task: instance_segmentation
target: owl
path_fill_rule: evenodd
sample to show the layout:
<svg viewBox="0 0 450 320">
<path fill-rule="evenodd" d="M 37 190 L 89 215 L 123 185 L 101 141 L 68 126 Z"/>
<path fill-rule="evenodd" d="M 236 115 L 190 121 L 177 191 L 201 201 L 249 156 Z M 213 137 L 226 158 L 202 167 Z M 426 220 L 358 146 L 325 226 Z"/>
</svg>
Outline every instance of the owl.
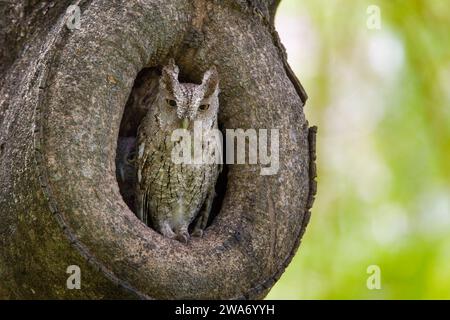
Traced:
<svg viewBox="0 0 450 320">
<path fill-rule="evenodd" d="M 119 137 L 117 147 L 115 163 L 116 163 L 116 176 L 119 186 L 120 192 L 124 200 L 128 207 L 134 210 L 135 204 L 135 190 L 136 176 L 135 161 L 136 137 Z"/>
<path fill-rule="evenodd" d="M 214 66 L 204 74 L 201 84 L 185 83 L 180 83 L 178 79 L 179 69 L 171 59 L 167 66 L 163 67 L 156 98 L 152 100 L 152 104 L 138 129 L 137 138 L 137 150 L 136 167 L 137 171 L 136 194 L 136 211 L 138 218 L 166 237 L 187 243 L 191 236 L 202 236 L 207 223 L 215 193 L 215 185 L 222 166 L 216 160 L 217 145 L 213 145 L 208 139 L 203 139 L 201 145 L 201 152 L 207 160 L 197 163 L 186 163 L 174 161 L 173 157 L 174 149 L 187 138 L 173 139 L 173 135 L 176 130 L 183 129 L 188 131 L 190 140 L 194 135 L 194 128 L 201 127 L 204 133 L 218 128 L 219 92 L 219 80 L 218 73 Z M 189 226 L 196 219 L 192 234 L 189 233 Z"/>
</svg>

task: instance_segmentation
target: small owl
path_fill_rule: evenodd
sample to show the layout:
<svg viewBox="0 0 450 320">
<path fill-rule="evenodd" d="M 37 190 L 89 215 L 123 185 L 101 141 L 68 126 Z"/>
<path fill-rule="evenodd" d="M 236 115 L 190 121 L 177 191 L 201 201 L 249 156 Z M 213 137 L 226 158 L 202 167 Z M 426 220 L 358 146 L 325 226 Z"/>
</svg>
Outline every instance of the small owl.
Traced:
<svg viewBox="0 0 450 320">
<path fill-rule="evenodd" d="M 125 202 L 130 209 L 134 210 L 135 206 L 135 192 L 136 176 L 135 161 L 136 137 L 119 137 L 116 154 L 116 176 L 121 194 Z"/>
<path fill-rule="evenodd" d="M 136 167 L 137 171 L 136 196 L 136 203 L 137 215 L 146 224 L 151 225 L 160 233 L 166 237 L 185 242 L 189 241 L 190 235 L 188 229 L 190 224 L 198 217 L 192 235 L 201 236 L 207 223 L 215 193 L 215 186 L 221 167 L 217 161 L 204 161 L 199 164 L 179 163 L 173 161 L 172 152 L 180 141 L 171 141 L 174 130 L 182 128 L 193 134 L 194 126 L 200 124 L 201 128 L 206 131 L 218 128 L 219 90 L 218 86 L 219 80 L 215 66 L 205 73 L 201 84 L 183 83 L 178 82 L 179 69 L 172 60 L 163 68 L 156 99 L 152 103 L 138 130 Z M 202 153 L 210 160 L 216 156 L 216 147 L 204 140 L 201 144 Z"/>
</svg>

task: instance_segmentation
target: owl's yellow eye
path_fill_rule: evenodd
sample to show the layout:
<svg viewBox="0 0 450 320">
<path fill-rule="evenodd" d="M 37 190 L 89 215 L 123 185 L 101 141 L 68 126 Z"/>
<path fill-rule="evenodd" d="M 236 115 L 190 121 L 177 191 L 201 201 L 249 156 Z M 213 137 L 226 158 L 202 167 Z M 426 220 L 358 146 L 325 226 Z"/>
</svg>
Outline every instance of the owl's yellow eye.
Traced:
<svg viewBox="0 0 450 320">
<path fill-rule="evenodd" d="M 199 110 L 204 111 L 208 110 L 210 105 L 208 104 L 203 104 L 199 106 Z"/>
<path fill-rule="evenodd" d="M 170 105 L 172 107 L 177 107 L 177 105 L 176 101 L 171 99 L 167 99 L 166 101 L 168 105 Z"/>
</svg>

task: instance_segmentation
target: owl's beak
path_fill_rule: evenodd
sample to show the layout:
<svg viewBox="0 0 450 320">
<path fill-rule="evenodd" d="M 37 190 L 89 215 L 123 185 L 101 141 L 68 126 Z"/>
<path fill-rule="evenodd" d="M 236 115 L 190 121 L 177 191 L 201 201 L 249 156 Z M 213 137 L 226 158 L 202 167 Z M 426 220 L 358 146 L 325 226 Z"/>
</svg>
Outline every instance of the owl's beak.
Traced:
<svg viewBox="0 0 450 320">
<path fill-rule="evenodd" d="M 188 118 L 183 118 L 182 123 L 181 121 L 181 126 L 183 129 L 187 129 L 189 126 L 190 121 L 189 120 Z"/>
</svg>

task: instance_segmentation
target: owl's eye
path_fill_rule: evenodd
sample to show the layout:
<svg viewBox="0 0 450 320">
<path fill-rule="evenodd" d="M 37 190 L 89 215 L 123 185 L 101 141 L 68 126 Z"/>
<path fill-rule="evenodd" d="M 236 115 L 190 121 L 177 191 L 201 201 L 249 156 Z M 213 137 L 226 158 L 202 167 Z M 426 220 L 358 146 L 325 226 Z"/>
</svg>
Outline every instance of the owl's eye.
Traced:
<svg viewBox="0 0 450 320">
<path fill-rule="evenodd" d="M 134 164 L 135 160 L 136 160 L 136 156 L 135 152 L 131 152 L 127 157 L 126 160 L 128 164 Z"/>
<path fill-rule="evenodd" d="M 203 104 L 199 106 L 199 110 L 204 111 L 208 110 L 210 105 L 208 104 Z"/>
<path fill-rule="evenodd" d="M 177 105 L 176 101 L 171 99 L 167 99 L 166 101 L 168 105 L 170 105 L 172 107 L 177 107 Z"/>
</svg>

